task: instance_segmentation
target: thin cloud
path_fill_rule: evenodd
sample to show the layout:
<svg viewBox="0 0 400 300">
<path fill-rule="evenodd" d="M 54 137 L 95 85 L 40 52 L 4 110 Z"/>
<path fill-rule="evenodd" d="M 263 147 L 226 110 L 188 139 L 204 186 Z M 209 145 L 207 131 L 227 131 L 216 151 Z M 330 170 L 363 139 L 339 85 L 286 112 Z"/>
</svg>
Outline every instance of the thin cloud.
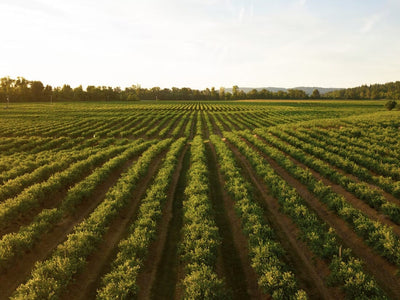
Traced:
<svg viewBox="0 0 400 300">
<path fill-rule="evenodd" d="M 363 25 L 360 31 L 365 34 L 368 33 L 373 30 L 376 25 L 383 19 L 384 15 L 383 13 L 379 13 L 371 16 L 367 19 L 365 20 Z"/>
</svg>

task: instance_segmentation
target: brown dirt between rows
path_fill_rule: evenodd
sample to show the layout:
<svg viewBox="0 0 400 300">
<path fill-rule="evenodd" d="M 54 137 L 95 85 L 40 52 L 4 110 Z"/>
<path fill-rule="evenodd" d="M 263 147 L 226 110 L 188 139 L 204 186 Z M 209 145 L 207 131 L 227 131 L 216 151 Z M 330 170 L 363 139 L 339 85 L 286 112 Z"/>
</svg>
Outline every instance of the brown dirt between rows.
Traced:
<svg viewBox="0 0 400 300">
<path fill-rule="evenodd" d="M 196 131 L 197 120 L 198 116 L 198 112 L 196 111 L 195 110 L 191 125 L 189 139 L 193 139 Z"/>
<path fill-rule="evenodd" d="M 210 133 L 208 129 L 208 126 L 207 126 L 205 118 L 204 113 L 205 112 L 201 111 L 199 113 L 202 123 L 202 134 L 204 138 L 208 139 L 210 135 Z"/>
<path fill-rule="evenodd" d="M 170 128 L 166 133 L 164 136 L 164 138 L 171 137 L 172 137 L 172 133 L 174 129 L 177 125 L 179 121 L 179 118 L 176 118 L 173 122 L 173 123 Z"/>
<path fill-rule="evenodd" d="M 233 241 L 233 245 L 236 249 L 237 255 L 239 256 L 241 268 L 245 279 L 244 285 L 249 298 L 252 299 L 269 299 L 268 295 L 263 294 L 258 285 L 258 277 L 254 270 L 251 266 L 251 262 L 249 256 L 248 241 L 242 231 L 241 221 L 235 211 L 234 202 L 223 187 L 225 186 L 225 181 L 219 169 L 219 164 L 217 170 L 218 182 L 215 184 L 221 189 L 222 198 L 217 201 L 221 201 L 232 235 Z M 213 163 L 217 164 L 217 158 L 214 146 L 210 143 L 208 143 L 212 156 Z M 224 269 L 221 265 L 219 268 Z M 219 264 L 222 264 L 221 260 Z"/>
<path fill-rule="evenodd" d="M 87 262 L 85 268 L 81 273 L 77 274 L 60 298 L 61 299 L 94 299 L 102 276 L 109 268 L 111 262 L 116 253 L 118 242 L 126 235 L 128 227 L 136 217 L 140 202 L 153 178 L 160 166 L 165 155 L 165 150 L 152 161 L 147 173 L 137 184 L 131 201 L 113 221 L 108 228 L 102 242 L 96 250 L 87 258 Z"/>
<path fill-rule="evenodd" d="M 81 174 L 78 179 L 56 191 L 47 195 L 46 199 L 41 200 L 38 205 L 38 206 L 31 208 L 27 211 L 22 212 L 17 215 L 14 219 L 8 222 L 6 226 L 0 229 L 0 237 L 6 234 L 14 232 L 18 232 L 21 226 L 25 226 L 31 223 L 36 216 L 44 209 L 56 207 L 60 204 L 62 200 L 66 195 L 70 187 L 71 187 L 92 173 L 94 169 L 104 163 L 102 162 L 97 164 L 91 169 L 86 171 Z M 55 173 L 63 172 L 66 168 L 62 170 Z M 47 180 L 42 182 L 46 182 Z"/>
<path fill-rule="evenodd" d="M 374 170 L 370 169 L 370 168 L 363 165 L 355 160 L 351 158 L 346 158 L 348 159 L 355 164 L 367 170 L 372 176 L 377 177 L 381 177 L 379 176 L 385 177 L 389 177 L 389 176 L 381 174 Z M 333 150 L 326 150 L 326 151 L 338 156 L 343 157 L 343 155 L 332 151 Z M 319 141 L 318 138 L 312 136 L 308 134 L 306 135 L 312 139 L 310 140 L 315 140 Z M 333 146 L 332 144 L 326 143 L 328 147 L 329 146 Z M 323 148 L 325 147 L 320 146 L 317 147 L 325 149 Z M 397 181 L 392 179 L 393 183 Z M 300 139 L 300 140 L 304 142 L 304 140 L 302 140 Z M 297 138 L 299 139 L 300 138 L 296 137 Z M 308 143 L 310 142 L 305 142 Z"/>
<path fill-rule="evenodd" d="M 342 293 L 339 289 L 326 286 L 324 280 L 329 276 L 330 272 L 328 265 L 322 260 L 315 256 L 309 249 L 305 243 L 298 239 L 301 232 L 288 216 L 280 212 L 280 206 L 276 199 L 271 196 L 267 187 L 259 176 L 255 174 L 250 164 L 244 156 L 240 153 L 238 149 L 228 142 L 226 142 L 239 161 L 246 174 L 262 196 L 262 200 L 267 211 L 267 217 L 277 236 L 279 241 L 286 251 L 290 262 L 294 266 L 296 277 L 299 279 L 300 287 L 303 288 L 311 299 L 343 299 L 344 297 Z"/>
<path fill-rule="evenodd" d="M 219 113 L 216 113 L 212 116 L 216 119 L 218 119 L 218 121 L 222 124 L 223 130 L 224 131 L 231 131 L 229 127 L 222 119 L 222 118 Z"/>
<path fill-rule="evenodd" d="M 288 158 L 294 163 L 299 166 L 310 171 L 317 179 L 322 181 L 326 185 L 331 187 L 334 192 L 341 195 L 345 197 L 348 202 L 356 208 L 362 211 L 371 218 L 380 222 L 392 228 L 395 233 L 400 237 L 400 226 L 392 221 L 391 221 L 389 217 L 373 208 L 340 185 L 333 182 L 319 173 L 313 169 L 305 165 L 288 154 L 276 148 L 278 150 Z M 371 189 L 376 190 L 382 194 L 387 201 L 400 205 L 400 201 L 392 195 L 385 192 L 379 188 L 373 185 L 366 183 L 369 185 Z M 358 183 L 365 183 L 367 182 L 362 181 L 357 177 L 351 174 L 346 173 L 345 171 L 334 166 L 325 161 L 323 161 L 327 164 L 333 169 L 341 174 L 350 178 Z M 275 148 L 275 147 L 262 138 L 258 136 L 256 137 L 271 147 Z M 310 153 L 306 155 L 311 156 Z"/>
<path fill-rule="evenodd" d="M 368 273 L 372 274 L 378 283 L 387 294 L 395 299 L 400 299 L 400 279 L 398 275 L 398 268 L 382 257 L 367 245 L 364 242 L 349 226 L 345 221 L 338 217 L 335 213 L 331 211 L 310 192 L 308 190 L 306 186 L 293 177 L 283 168 L 279 166 L 276 162 L 269 158 L 264 157 L 266 160 L 276 172 L 280 176 L 290 185 L 295 188 L 298 194 L 305 200 L 308 205 L 318 216 L 322 220 L 335 230 L 337 236 L 341 239 L 342 243 L 345 247 L 351 248 L 355 255 L 359 258 L 363 260 L 365 269 Z"/>
<path fill-rule="evenodd" d="M 240 115 L 235 115 L 236 121 L 236 122 L 240 122 L 245 129 L 252 130 L 257 127 L 259 127 L 255 125 L 255 124 L 247 122 L 243 119 L 242 115 L 238 114 Z"/>
<path fill-rule="evenodd" d="M 349 203 L 355 208 L 365 213 L 368 217 L 372 219 L 380 222 L 392 228 L 395 233 L 400 237 L 400 226 L 389 219 L 389 217 L 384 214 L 379 212 L 375 209 L 371 207 L 366 203 L 358 198 L 354 195 L 346 190 L 341 186 L 334 183 L 317 172 L 291 157 L 290 156 L 290 160 L 302 168 L 310 171 L 316 179 L 321 180 L 325 185 L 330 186 L 333 191 L 338 194 L 343 196 L 346 200 Z"/>
<path fill-rule="evenodd" d="M 177 136 L 179 137 L 184 136 L 184 132 L 188 122 L 189 122 L 190 113 L 186 114 L 182 115 L 184 116 L 181 116 L 185 118 L 183 123 L 182 124 L 181 129 L 180 129 L 178 134 Z M 176 125 L 177 127 L 179 123 L 177 123 Z"/>
<path fill-rule="evenodd" d="M 228 129 L 228 131 L 232 131 L 233 130 L 238 131 L 236 130 L 241 130 L 241 129 L 234 121 L 224 117 L 219 116 L 220 122 L 221 120 L 225 121 L 222 123 L 226 124 L 226 126 Z M 237 122 L 240 122 L 237 117 Z M 226 112 L 227 115 L 230 113 Z"/>
<path fill-rule="evenodd" d="M 0 299 L 7 299 L 11 294 L 28 276 L 37 261 L 41 261 L 47 258 L 56 247 L 65 240 L 67 235 L 73 230 L 74 226 L 82 221 L 104 198 L 109 188 L 115 184 L 123 172 L 127 170 L 134 160 L 132 159 L 126 162 L 123 166 L 112 172 L 108 179 L 95 190 L 94 194 L 87 199 L 76 208 L 73 214 L 66 217 L 54 226 L 51 231 L 43 235 L 34 247 L 28 251 L 14 263 L 13 263 L 12 267 L 0 273 L 0 289 L 2 292 L 0 295 Z"/>
<path fill-rule="evenodd" d="M 218 126 L 217 126 L 215 122 L 214 117 L 211 113 L 209 115 L 208 113 L 207 111 L 208 116 L 213 128 L 213 130 L 214 132 L 210 134 L 215 134 L 219 136 L 222 136 L 222 133 Z"/>
<path fill-rule="evenodd" d="M 157 239 L 153 242 L 151 244 L 149 248 L 149 252 L 137 280 L 137 283 L 139 287 L 139 292 L 137 296 L 138 299 L 151 299 L 151 291 L 156 278 L 157 268 L 161 260 L 168 234 L 169 224 L 172 218 L 173 212 L 173 205 L 174 197 L 181 171 L 182 171 L 183 159 L 188 148 L 188 144 L 183 150 L 181 154 L 176 168 L 172 177 L 170 187 L 167 194 L 167 200 L 164 206 L 161 220 L 157 227 Z"/>
<path fill-rule="evenodd" d="M 376 177 L 381 177 L 379 176 L 385 177 L 387 178 L 388 176 L 383 175 L 376 172 L 377 171 L 372 170 L 367 167 L 364 166 L 352 159 L 349 159 L 351 162 L 361 167 L 362 168 L 366 169 L 366 170 L 371 176 Z M 329 150 L 325 150 L 328 152 L 343 158 L 344 157 L 340 154 L 338 154 Z M 333 167 L 334 169 L 342 172 L 345 173 L 341 168 L 334 166 Z M 296 136 L 292 136 L 294 137 L 305 143 L 310 143 L 308 142 L 303 140 Z M 324 149 L 323 147 L 319 146 L 317 147 L 320 148 Z M 397 182 L 394 180 L 392 180 L 392 182 Z M 315 140 L 317 139 L 315 138 L 311 138 Z M 283 142 L 287 143 L 286 141 Z M 278 136 L 277 138 L 279 138 Z"/>
<path fill-rule="evenodd" d="M 340 173 L 359 183 L 361 183 L 359 182 L 365 183 L 372 189 L 376 190 L 383 195 L 386 199 L 388 201 L 400 206 L 400 199 L 397 198 L 393 195 L 385 191 L 380 187 L 368 182 L 362 180 L 356 176 L 352 174 L 348 173 L 344 170 L 327 162 L 326 162 L 331 168 Z M 375 176 L 379 176 L 381 175 L 377 175 Z M 311 154 L 306 154 L 309 155 Z"/>
</svg>

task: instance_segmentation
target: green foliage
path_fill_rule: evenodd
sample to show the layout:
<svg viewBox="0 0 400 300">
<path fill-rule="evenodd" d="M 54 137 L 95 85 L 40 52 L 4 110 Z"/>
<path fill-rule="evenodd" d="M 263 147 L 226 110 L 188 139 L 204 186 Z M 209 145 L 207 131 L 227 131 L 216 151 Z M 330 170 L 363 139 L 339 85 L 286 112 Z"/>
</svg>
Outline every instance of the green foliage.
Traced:
<svg viewBox="0 0 400 300">
<path fill-rule="evenodd" d="M 222 279 L 218 279 L 214 269 L 217 257 L 217 250 L 220 243 L 219 233 L 214 220 L 214 216 L 211 204 L 208 197 L 208 169 L 206 164 L 205 149 L 204 143 L 201 136 L 196 136 L 191 143 L 191 151 L 190 166 L 187 185 L 185 189 L 185 199 L 183 202 L 183 214 L 184 224 L 182 230 L 183 239 L 180 248 L 182 259 L 185 264 L 185 277 L 183 281 L 185 298 L 192 299 L 219 299 L 226 294 L 225 288 Z"/>
<path fill-rule="evenodd" d="M 205 264 L 198 265 L 192 266 L 188 269 L 194 270 L 187 274 L 184 279 L 183 284 L 185 290 L 185 294 L 184 298 L 193 300 L 214 299 L 230 299 L 224 290 L 224 284 L 222 279 L 219 279 L 213 269 L 209 266 Z"/>
<path fill-rule="evenodd" d="M 327 93 L 324 95 L 326 98 L 341 99 L 400 99 L 400 80 L 395 82 L 390 82 L 383 84 L 379 84 L 365 85 L 353 88 L 344 89 L 331 92 Z"/>
<path fill-rule="evenodd" d="M 31 276 L 27 282 L 19 286 L 11 298 L 14 299 L 35 299 L 36 294 L 43 295 L 48 295 L 40 299 L 58 298 L 62 292 L 75 275 L 85 266 L 87 257 L 98 245 L 107 229 L 109 224 L 115 217 L 127 204 L 136 185 L 139 180 L 147 171 L 151 161 L 159 152 L 170 144 L 172 140 L 168 139 L 153 145 L 143 153 L 139 160 L 118 180 L 117 184 L 108 191 L 105 198 L 88 217 L 74 228 L 73 232 L 68 235 L 66 241 L 58 246 L 51 256 L 47 260 L 37 263 L 32 271 Z M 53 283 L 51 294 L 46 290 L 49 281 Z"/>
<path fill-rule="evenodd" d="M 397 102 L 393 100 L 390 100 L 385 103 L 385 108 L 390 111 L 394 109 L 397 105 Z"/>
<path fill-rule="evenodd" d="M 221 139 L 213 134 L 210 138 L 216 150 L 220 167 L 226 179 L 225 187 L 232 196 L 235 201 L 235 209 L 241 220 L 242 228 L 244 233 L 247 237 L 249 250 L 252 266 L 259 277 L 258 283 L 264 292 L 271 295 L 275 299 L 296 299 L 297 294 L 302 295 L 303 299 L 307 298 L 304 292 L 298 289 L 295 277 L 286 264 L 281 259 L 285 254 L 283 249 L 280 244 L 276 242 L 274 233 L 270 226 L 265 222 L 262 209 L 259 206 L 252 198 L 249 183 L 245 181 L 238 167 L 237 167 L 232 153 Z"/>
<path fill-rule="evenodd" d="M 26 100 L 32 99 L 32 92 L 23 79 L 18 79 L 18 90 L 12 91 L 10 109 L 0 111 L 0 227 L 5 233 L 0 239 L 0 268 L 7 273 L 17 259 L 41 244 L 46 233 L 70 220 L 76 208 L 92 199 L 97 188 L 129 160 L 160 140 L 172 136 L 163 146 L 155 145 L 134 163 L 134 171 L 124 174 L 98 207 L 81 222 L 45 260 L 36 264 L 28 281 L 20 286 L 13 297 L 19 299 L 35 299 L 58 298 L 85 267 L 87 259 L 102 242 L 108 226 L 124 209 L 136 189 L 138 180 L 144 176 L 152 158 L 172 143 L 167 155 L 139 207 L 138 212 L 118 246 L 115 260 L 104 277 L 97 296 L 102 299 L 135 298 L 139 290 L 137 279 L 147 257 L 150 245 L 158 236 L 157 230 L 167 196 L 166 192 L 176 165 L 176 159 L 186 142 L 179 137 L 208 136 L 217 152 L 218 166 L 225 179 L 224 188 L 230 195 L 248 245 L 249 260 L 257 276 L 260 289 L 274 299 L 306 299 L 306 293 L 298 288 L 292 267 L 283 259 L 287 255 L 266 218 L 262 207 L 253 198 L 253 186 L 245 180 L 233 154 L 221 138 L 225 136 L 242 151 L 279 203 L 281 210 L 295 222 L 299 230 L 298 237 L 305 242 L 315 255 L 326 261 L 331 270 L 330 284 L 343 289 L 348 298 L 385 299 L 384 295 L 372 277 L 365 273 L 362 262 L 344 247 L 339 258 L 340 243 L 334 230 L 321 221 L 291 186 L 274 173 L 263 157 L 267 156 L 304 184 L 324 205 L 345 221 L 376 254 L 395 264 L 400 265 L 399 238 L 389 226 L 384 226 L 381 218 L 375 218 L 352 206 L 323 181 L 318 180 L 320 175 L 340 186 L 395 223 L 400 224 L 400 207 L 394 197 L 400 197 L 400 144 L 398 138 L 400 123 L 396 113 L 383 111 L 381 101 L 295 101 L 240 103 L 172 102 L 167 104 L 151 103 L 41 103 L 12 103 L 24 95 L 30 95 Z M 204 153 L 204 141 L 198 137 L 191 144 L 191 169 L 185 192 L 182 238 L 178 246 L 183 270 L 181 286 L 185 298 L 222 298 L 230 296 L 216 270 L 217 251 L 221 241 L 209 197 L 208 168 Z M 36 98 L 54 96 L 54 100 L 62 98 L 116 100 L 115 95 L 122 95 L 125 91 L 113 91 L 107 88 L 72 88 L 66 85 L 54 90 L 35 82 Z M 135 99 L 150 97 L 158 93 L 160 100 L 170 93 L 159 89 L 146 90 L 136 86 L 128 89 Z M 204 95 L 189 89 L 177 89 L 172 92 L 180 97 L 219 97 L 214 90 L 204 91 Z M 245 96 L 252 98 L 273 97 L 266 91 L 252 91 Z M 287 99 L 297 91 L 280 92 L 278 96 Z M 237 89 L 235 99 L 244 95 Z M 17 231 L 11 223 L 16 225 L 23 222 Z M 223 93 L 223 97 L 231 97 L 231 93 Z M 0 84 L 14 83 L 7 79 Z M 144 143 L 139 136 L 151 141 Z M 383 191 L 392 194 L 388 198 Z M 240 132 L 234 130 L 253 130 Z"/>
<path fill-rule="evenodd" d="M 320 257 L 332 262 L 332 258 L 339 252 L 339 244 L 334 230 L 318 219 L 316 215 L 306 206 L 304 201 L 289 184 L 276 174 L 269 164 L 266 163 L 255 150 L 251 149 L 247 144 L 236 135 L 232 133 L 225 133 L 226 137 L 247 157 L 255 170 L 265 181 L 280 204 L 283 212 L 289 216 L 298 226 L 301 232 L 301 237 L 309 246 L 313 253 Z M 314 179 L 312 175 L 295 164 L 277 150 L 269 147 L 249 133 L 242 132 L 241 135 L 253 143 L 262 151 L 275 160 L 286 169 L 295 177 L 299 179 L 311 189 L 316 186 L 318 182 Z M 360 291 L 356 291 L 356 295 L 346 286 L 341 286 L 345 291 L 347 296 L 351 299 L 356 299 L 364 293 L 370 293 L 375 297 L 385 297 L 383 293 L 372 278 L 361 270 L 355 270 L 349 269 L 350 275 L 356 278 L 363 277 L 369 284 L 365 286 L 360 285 Z M 338 270 L 333 263 L 330 267 L 333 278 Z M 341 206 L 347 205 L 349 209 L 351 207 L 345 201 L 341 201 Z M 330 201 L 333 197 L 325 197 L 320 200 Z M 321 195 L 325 195 L 330 190 L 325 190 Z M 329 196 L 335 196 L 332 191 Z M 383 236 L 378 234 L 379 238 Z M 378 242 L 375 238 L 374 242 Z M 360 272 L 360 275 L 355 274 Z"/>
<path fill-rule="evenodd" d="M 148 189 L 140 207 L 137 219 L 130 227 L 128 237 L 123 240 L 119 243 L 117 257 L 113 262 L 111 271 L 106 274 L 103 278 L 102 287 L 98 290 L 97 299 L 128 299 L 136 296 L 138 291 L 138 287 L 136 283 L 137 276 L 141 268 L 143 260 L 145 259 L 151 242 L 156 238 L 156 231 L 157 223 L 161 216 L 163 206 L 167 198 L 166 194 L 174 171 L 176 167 L 178 157 L 182 150 L 186 142 L 186 138 L 180 138 L 172 144 L 167 154 L 162 166 L 158 172 L 153 184 Z"/>
</svg>

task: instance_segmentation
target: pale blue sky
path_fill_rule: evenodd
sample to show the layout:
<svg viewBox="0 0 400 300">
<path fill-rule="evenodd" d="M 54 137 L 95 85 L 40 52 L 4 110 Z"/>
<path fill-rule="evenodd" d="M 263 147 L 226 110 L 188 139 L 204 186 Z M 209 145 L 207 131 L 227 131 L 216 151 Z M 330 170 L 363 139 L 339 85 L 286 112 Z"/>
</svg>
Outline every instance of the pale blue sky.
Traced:
<svg viewBox="0 0 400 300">
<path fill-rule="evenodd" d="M 183 87 L 202 88 L 238 85 L 251 87 L 270 86 L 292 87 L 299 86 L 348 87 L 366 84 L 400 80 L 400 0 L 263 0 L 145 0 L 141 1 L 125 0 L 62 0 L 1 0 L 0 5 L 0 24 L 2 31 L 0 54 L 0 77 L 8 75 L 12 77 L 20 76 L 54 85 L 68 83 L 73 86 L 102 85 L 123 87 L 138 83 L 145 87 Z"/>
</svg>

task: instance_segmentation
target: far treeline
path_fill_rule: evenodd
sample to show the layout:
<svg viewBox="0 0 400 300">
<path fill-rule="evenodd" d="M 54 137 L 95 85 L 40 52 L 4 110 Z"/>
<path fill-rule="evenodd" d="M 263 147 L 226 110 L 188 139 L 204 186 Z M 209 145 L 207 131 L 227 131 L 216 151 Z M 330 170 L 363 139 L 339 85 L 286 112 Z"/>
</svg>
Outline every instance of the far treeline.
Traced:
<svg viewBox="0 0 400 300">
<path fill-rule="evenodd" d="M 366 99 L 392 99 L 396 100 L 400 99 L 400 81 L 383 84 L 365 85 L 358 87 L 333 91 L 321 95 L 316 88 L 310 96 L 303 90 L 295 89 L 273 92 L 266 89 L 258 90 L 254 89 L 246 93 L 237 86 L 233 86 L 232 92 L 228 92 L 222 87 L 217 90 L 213 87 L 211 89 L 199 90 L 188 88 L 178 88 L 174 87 L 161 89 L 160 87 L 147 88 L 143 88 L 139 85 L 133 85 L 125 89 L 102 86 L 88 86 L 85 90 L 81 85 L 77 87 L 73 88 L 69 85 L 65 84 L 61 87 L 53 87 L 49 85 L 45 85 L 40 81 L 31 81 L 21 77 L 14 79 L 7 77 L 0 78 L 0 100 L 12 102 L 43 101 L 126 101 L 149 100 L 225 100 L 252 99 Z"/>
</svg>

